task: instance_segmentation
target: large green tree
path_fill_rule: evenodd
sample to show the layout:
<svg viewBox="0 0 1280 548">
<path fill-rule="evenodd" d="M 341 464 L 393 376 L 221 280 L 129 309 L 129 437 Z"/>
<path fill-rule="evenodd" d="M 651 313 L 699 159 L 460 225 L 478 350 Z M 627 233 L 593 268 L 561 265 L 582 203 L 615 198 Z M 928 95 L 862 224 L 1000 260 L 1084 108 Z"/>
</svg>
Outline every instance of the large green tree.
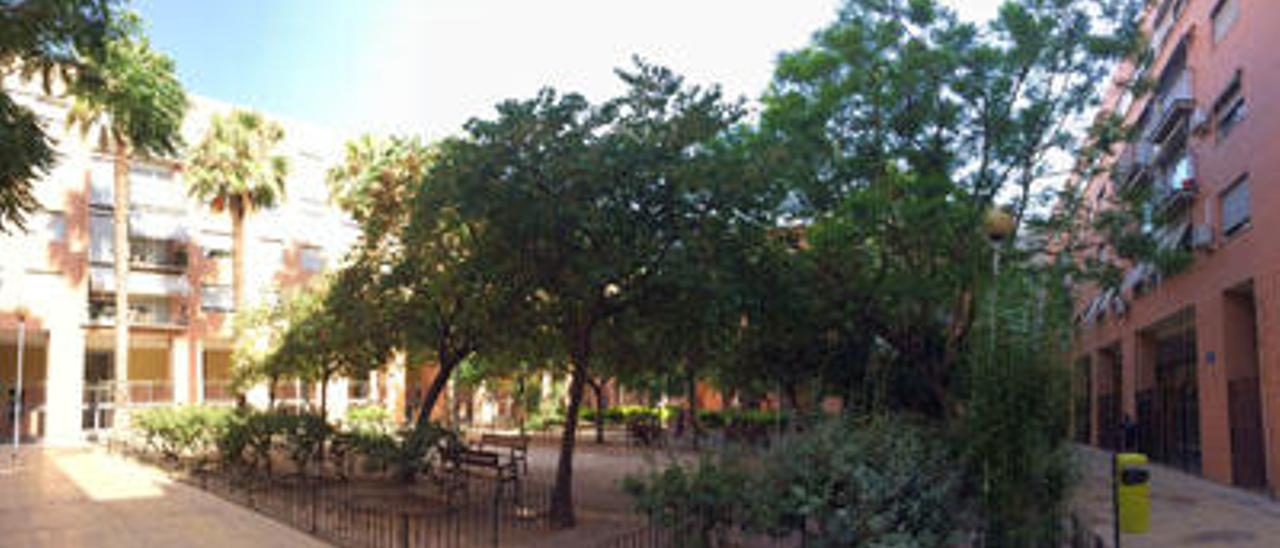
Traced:
<svg viewBox="0 0 1280 548">
<path fill-rule="evenodd" d="M 955 396 L 957 373 L 975 322 L 977 289 L 989 275 L 993 249 L 984 239 L 983 222 L 989 210 L 1002 205 L 1011 208 L 1016 231 L 1054 176 L 1052 157 L 1074 155 L 1088 145 L 1079 129 L 1100 99 L 1097 84 L 1132 46 L 1140 3 L 1134 0 L 1012 1 L 1003 4 L 996 19 L 985 26 L 960 21 L 951 11 L 932 0 L 852 0 L 846 3 L 836 23 L 818 33 L 809 47 L 781 57 L 774 82 L 764 97 L 761 132 L 785 153 L 776 175 L 792 192 L 788 212 L 850 247 L 839 252 L 847 261 L 843 296 L 861 329 L 881 345 L 899 383 L 892 404 L 940 416 L 954 415 L 963 404 Z M 1006 252 L 1016 238 L 1006 238 Z"/>
<path fill-rule="evenodd" d="M 462 216 L 484 226 L 484 234 L 476 247 L 482 268 L 520 288 L 522 312 L 514 316 L 530 319 L 528 329 L 507 330 L 510 335 L 525 333 L 553 345 L 543 351 L 564 358 L 571 372 L 568 407 L 551 509 L 553 523 L 565 527 L 574 525 L 572 473 L 579 410 L 587 378 L 593 374 L 594 338 L 604 322 L 644 299 L 648 286 L 686 230 L 697 223 L 698 166 L 703 156 L 702 145 L 723 131 L 740 115 L 738 107 L 724 103 L 718 91 L 689 87 L 668 70 L 641 64 L 635 72 L 620 72 L 629 92 L 595 108 L 578 94 L 560 95 L 548 89 L 531 100 L 503 102 L 495 120 L 473 120 L 467 125 L 468 139 L 451 142 L 468 173 L 459 185 Z"/>
<path fill-rule="evenodd" d="M 26 0 L 0 2 L 0 81 L 16 74 L 24 79 L 39 79 L 45 92 L 51 94 L 65 87 L 73 93 L 85 91 L 105 83 L 101 75 L 95 73 L 107 53 L 107 44 L 125 38 L 133 30 L 132 19 L 121 11 L 121 2 L 110 0 Z M 56 159 L 55 144 L 31 110 L 15 102 L 10 89 L 0 89 L 0 232 L 7 232 L 12 226 L 23 230 L 25 216 L 39 206 L 32 192 L 32 182 L 52 167 Z"/>
<path fill-rule="evenodd" d="M 214 114 L 209 127 L 202 139 L 189 153 L 186 176 L 189 194 L 210 205 L 216 212 L 227 211 L 231 219 L 233 238 L 233 292 L 236 310 L 244 307 L 244 263 L 245 259 L 244 222 L 247 215 L 254 210 L 274 207 L 283 197 L 289 169 L 287 159 L 275 153 L 275 149 L 284 138 L 284 127 L 255 112 L 238 110 L 225 114 Z"/>
<path fill-rule="evenodd" d="M 473 247 L 478 227 L 460 217 L 457 206 L 457 180 L 470 166 L 460 161 L 451 147 L 427 147 L 416 139 L 397 137 L 383 139 L 367 135 L 348 143 L 343 162 L 329 170 L 328 180 L 334 201 L 362 225 L 362 234 L 347 269 L 365 271 L 372 284 L 368 289 L 388 317 L 394 318 L 381 333 L 370 333 L 370 337 L 405 352 L 416 367 L 420 357 L 428 357 L 438 368 L 419 407 L 415 425 L 419 432 L 430 426 L 431 412 L 456 368 L 478 348 L 498 295 L 510 293 L 473 265 Z"/>
<path fill-rule="evenodd" d="M 130 253 L 129 239 L 130 167 L 135 158 L 159 159 L 176 155 L 181 142 L 180 130 L 188 105 L 184 89 L 178 80 L 172 59 L 151 49 L 147 40 L 138 35 L 135 22 L 131 34 L 108 43 L 100 55 L 88 60 L 89 69 L 71 84 L 69 90 L 75 100 L 68 112 L 68 123 L 79 127 L 83 136 L 92 135 L 113 156 L 113 248 L 115 283 L 115 378 L 117 383 L 125 383 L 128 373 L 129 329 L 128 285 Z M 127 388 L 119 386 L 116 396 L 118 402 L 127 402 Z"/>
</svg>

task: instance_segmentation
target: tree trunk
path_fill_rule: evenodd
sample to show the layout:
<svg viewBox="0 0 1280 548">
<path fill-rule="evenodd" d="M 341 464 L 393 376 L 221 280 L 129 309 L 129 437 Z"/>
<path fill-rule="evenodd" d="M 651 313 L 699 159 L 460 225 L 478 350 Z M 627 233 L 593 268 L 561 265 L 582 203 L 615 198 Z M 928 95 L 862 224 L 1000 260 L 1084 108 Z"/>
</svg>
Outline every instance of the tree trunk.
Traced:
<svg viewBox="0 0 1280 548">
<path fill-rule="evenodd" d="M 583 398 L 585 380 L 588 370 L 589 349 L 587 341 L 581 340 L 572 358 L 573 372 L 569 388 L 569 404 L 567 409 L 554 488 L 551 497 L 550 520 L 554 528 L 571 528 L 576 524 L 572 491 L 573 473 L 572 469 L 579 409 Z"/>
<path fill-rule="evenodd" d="M 130 268 L 129 223 L 130 188 L 129 173 L 129 149 L 128 144 L 118 140 L 115 144 L 113 195 L 113 252 L 115 287 L 115 325 L 114 376 L 116 381 L 115 408 L 113 419 L 113 429 L 127 425 L 128 388 L 129 320 L 128 279 Z"/>
<path fill-rule="evenodd" d="M 331 375 L 331 373 L 327 372 L 322 377 L 322 383 L 320 388 L 321 392 L 320 397 L 320 416 L 327 421 L 327 400 L 328 386 Z"/>
<path fill-rule="evenodd" d="M 228 209 L 231 217 L 233 242 L 232 259 L 232 276 L 234 309 L 238 314 L 244 307 L 244 256 L 245 252 L 244 231 L 245 204 L 242 197 L 234 196 L 229 199 Z"/>
<path fill-rule="evenodd" d="M 607 402 L 604 399 L 604 382 L 591 382 L 590 384 L 595 398 L 596 414 L 595 426 L 596 434 L 596 443 L 602 445 L 605 443 L 605 439 L 604 424 L 605 420 L 604 413 Z"/>
<path fill-rule="evenodd" d="M 273 377 L 269 379 L 268 392 L 268 410 L 274 410 L 276 399 L 276 386 L 278 382 L 278 379 Z"/>
<path fill-rule="evenodd" d="M 419 410 L 415 423 L 415 431 L 421 431 L 430 425 L 431 411 L 446 387 L 452 372 L 461 361 L 461 359 L 452 359 L 440 358 L 440 369 L 430 385 Z"/>
</svg>

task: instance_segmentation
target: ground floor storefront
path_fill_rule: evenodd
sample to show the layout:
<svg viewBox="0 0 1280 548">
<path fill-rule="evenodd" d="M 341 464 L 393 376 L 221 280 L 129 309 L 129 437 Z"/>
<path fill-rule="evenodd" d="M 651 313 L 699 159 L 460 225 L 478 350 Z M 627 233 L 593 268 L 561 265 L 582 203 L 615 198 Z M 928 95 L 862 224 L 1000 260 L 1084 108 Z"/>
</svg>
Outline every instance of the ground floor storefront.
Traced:
<svg viewBox="0 0 1280 548">
<path fill-rule="evenodd" d="M 1084 331 L 1074 363 L 1074 431 L 1077 441 L 1110 450 L 1122 448 L 1146 453 L 1155 462 L 1220 483 L 1258 490 L 1280 491 L 1280 273 L 1237 282 L 1220 291 L 1204 292 L 1199 298 L 1179 301 L 1171 296 L 1157 296 L 1141 314 L 1117 308 L 1093 320 L 1097 323 Z"/>
</svg>

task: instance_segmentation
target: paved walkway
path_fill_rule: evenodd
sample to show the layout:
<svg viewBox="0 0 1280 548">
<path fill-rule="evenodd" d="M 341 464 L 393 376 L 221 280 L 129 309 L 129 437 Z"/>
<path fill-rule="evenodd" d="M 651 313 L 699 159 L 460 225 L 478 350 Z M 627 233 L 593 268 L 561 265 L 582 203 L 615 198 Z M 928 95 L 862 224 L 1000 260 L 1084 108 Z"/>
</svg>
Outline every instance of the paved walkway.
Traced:
<svg viewBox="0 0 1280 548">
<path fill-rule="evenodd" d="M 93 449 L 61 450 L 26 447 L 20 453 L 18 466 L 13 465 L 9 449 L 0 449 L 0 545 L 8 548 L 45 546 L 148 547 L 186 546 L 195 547 L 320 547 L 328 545 L 258 514 L 169 479 L 158 472 Z"/>
<path fill-rule="evenodd" d="M 1199 546 L 1267 547 L 1280 546 L 1280 503 L 1263 495 L 1225 486 L 1159 465 L 1152 465 L 1152 532 L 1144 535 L 1125 535 L 1121 541 L 1124 548 Z M 1076 500 L 1077 514 L 1111 546 L 1113 520 L 1109 477 L 1111 469 L 1110 454 L 1085 446 L 1080 450 L 1084 475 Z"/>
</svg>

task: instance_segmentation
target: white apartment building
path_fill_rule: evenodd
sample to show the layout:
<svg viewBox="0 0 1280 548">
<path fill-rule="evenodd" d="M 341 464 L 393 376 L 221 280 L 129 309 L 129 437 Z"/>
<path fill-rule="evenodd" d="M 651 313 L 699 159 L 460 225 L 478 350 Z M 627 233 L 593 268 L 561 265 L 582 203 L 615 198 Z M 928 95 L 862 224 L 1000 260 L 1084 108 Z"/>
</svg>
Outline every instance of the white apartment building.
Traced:
<svg viewBox="0 0 1280 548">
<path fill-rule="evenodd" d="M 114 293 L 119 290 L 113 276 L 113 168 L 110 156 L 65 124 L 67 101 L 42 94 L 38 86 L 10 79 L 2 84 L 39 115 L 60 151 L 57 166 L 33 187 L 43 209 L 29 218 L 27 233 L 0 234 L 0 433 L 8 440 L 14 424 L 13 399 L 18 378 L 18 310 L 29 310 L 23 340 L 22 403 L 18 426 L 23 438 L 56 445 L 79 443 L 91 432 L 110 426 L 114 351 Z M 136 161 L 132 165 L 130 221 L 131 272 L 128 285 L 131 319 L 127 388 L 132 406 L 230 401 L 232 300 L 230 218 L 189 197 L 180 164 Z M 246 218 L 246 299 L 250 304 L 274 298 L 280 288 L 298 285 L 339 262 L 358 234 L 358 226 L 329 202 L 324 172 L 342 158 L 342 139 L 329 131 L 279 119 L 287 133 L 279 152 L 291 163 L 285 198 L 275 209 L 254 211 Z M 198 143 L 213 112 L 228 111 L 232 106 L 194 97 L 183 131 L 187 144 Z M 340 413 L 349 397 L 370 398 L 368 383 L 342 380 L 330 387 L 331 408 Z M 282 400 L 302 398 L 302 387 L 292 383 L 276 390 Z M 265 389 L 251 398 L 265 399 Z"/>
</svg>

